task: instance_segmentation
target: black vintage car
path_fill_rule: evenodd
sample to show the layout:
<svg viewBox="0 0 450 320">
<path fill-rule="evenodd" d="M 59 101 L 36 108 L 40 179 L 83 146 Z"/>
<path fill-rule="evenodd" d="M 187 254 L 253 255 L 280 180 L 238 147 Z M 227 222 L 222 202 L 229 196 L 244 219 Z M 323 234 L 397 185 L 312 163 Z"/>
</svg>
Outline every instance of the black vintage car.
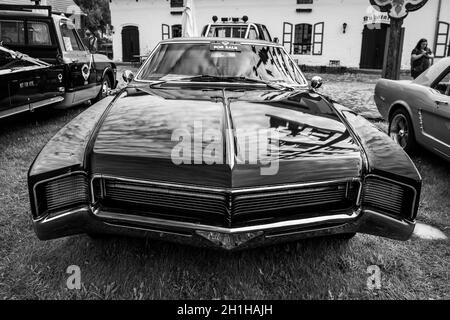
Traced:
<svg viewBox="0 0 450 320">
<path fill-rule="evenodd" d="M 93 234 L 126 234 L 231 249 L 318 236 L 337 236 L 349 238 L 358 232 L 402 240 L 409 239 L 414 229 L 421 188 L 421 178 L 407 154 L 385 134 L 359 115 L 315 91 L 321 82 L 315 78 L 310 88 L 298 67 L 280 45 L 271 42 L 224 38 L 180 39 L 160 42 L 135 77 L 128 71 L 124 75 L 130 84 L 114 97 L 108 97 L 81 114 L 59 132 L 40 153 L 30 168 L 28 181 L 35 230 L 39 238 L 44 240 L 82 233 Z"/>
<path fill-rule="evenodd" d="M 0 42 L 6 47 L 12 50 L 21 52 L 31 57 L 39 59 L 49 64 L 62 67 L 63 71 L 65 92 L 64 99 L 58 106 L 63 107 L 70 107 L 91 100 L 97 101 L 105 97 L 109 89 L 114 89 L 116 85 L 116 65 L 105 56 L 89 52 L 83 44 L 71 20 L 63 16 L 53 14 L 50 6 L 14 5 L 0 5 Z"/>
<path fill-rule="evenodd" d="M 65 92 L 63 70 L 62 66 L 52 66 L 42 61 L 30 57 L 21 53 L 9 50 L 0 45 L 0 119 L 10 115 L 32 110 L 50 105 L 54 105 L 63 101 Z"/>
</svg>

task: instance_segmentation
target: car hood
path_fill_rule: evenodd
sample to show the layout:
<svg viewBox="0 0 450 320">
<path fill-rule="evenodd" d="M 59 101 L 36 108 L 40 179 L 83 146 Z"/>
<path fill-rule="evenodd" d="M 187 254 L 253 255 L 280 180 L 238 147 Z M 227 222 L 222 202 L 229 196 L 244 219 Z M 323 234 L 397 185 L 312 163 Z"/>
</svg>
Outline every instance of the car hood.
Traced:
<svg viewBox="0 0 450 320">
<path fill-rule="evenodd" d="M 356 143 L 347 127 L 330 104 L 321 96 L 304 91 L 294 93 L 290 92 L 252 90 L 248 91 L 228 91 L 212 89 L 184 89 L 180 88 L 148 89 L 130 89 L 119 97 L 109 109 L 101 123 L 90 152 L 90 163 L 93 174 L 146 180 L 229 188 L 262 186 L 267 185 L 357 178 L 361 175 L 362 165 L 361 147 Z"/>
</svg>

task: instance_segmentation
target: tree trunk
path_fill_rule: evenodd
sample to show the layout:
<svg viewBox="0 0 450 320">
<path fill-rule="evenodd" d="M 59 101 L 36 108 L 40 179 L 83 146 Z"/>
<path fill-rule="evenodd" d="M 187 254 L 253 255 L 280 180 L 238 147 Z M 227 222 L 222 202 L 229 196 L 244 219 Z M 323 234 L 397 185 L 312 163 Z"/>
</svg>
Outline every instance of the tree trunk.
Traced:
<svg viewBox="0 0 450 320">
<path fill-rule="evenodd" d="M 401 57 L 398 56 L 402 53 L 401 47 L 402 43 L 401 38 L 402 31 L 403 19 L 391 18 L 390 27 L 390 34 L 389 38 L 387 59 L 386 68 L 383 73 L 385 78 L 394 80 L 398 80 L 400 75 Z"/>
</svg>

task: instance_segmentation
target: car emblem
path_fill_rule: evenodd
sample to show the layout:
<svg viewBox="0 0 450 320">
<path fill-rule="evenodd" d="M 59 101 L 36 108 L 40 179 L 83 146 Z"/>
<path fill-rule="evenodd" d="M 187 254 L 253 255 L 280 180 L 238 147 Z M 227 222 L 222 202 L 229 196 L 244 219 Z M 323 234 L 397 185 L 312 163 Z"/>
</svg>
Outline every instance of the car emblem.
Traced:
<svg viewBox="0 0 450 320">
<path fill-rule="evenodd" d="M 90 74 L 90 70 L 88 65 L 86 64 L 85 63 L 82 67 L 82 75 L 86 82 L 87 81 L 88 81 Z"/>
</svg>

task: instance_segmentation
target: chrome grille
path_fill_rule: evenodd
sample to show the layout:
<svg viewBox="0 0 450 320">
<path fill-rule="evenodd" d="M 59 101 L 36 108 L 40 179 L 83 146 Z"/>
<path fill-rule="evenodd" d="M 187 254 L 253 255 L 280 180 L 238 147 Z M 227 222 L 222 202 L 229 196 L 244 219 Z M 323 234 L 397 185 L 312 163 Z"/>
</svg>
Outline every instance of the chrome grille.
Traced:
<svg viewBox="0 0 450 320">
<path fill-rule="evenodd" d="M 340 185 L 318 188 L 310 188 L 294 190 L 290 190 L 244 195 L 235 197 L 233 203 L 233 213 L 237 215 L 256 212 L 288 209 L 299 208 L 318 205 L 322 205 L 334 203 L 338 203 L 345 200 L 348 189 L 346 184 L 340 184 Z"/>
<path fill-rule="evenodd" d="M 62 208 L 82 203 L 88 203 L 88 182 L 86 177 L 82 175 L 74 175 L 62 178 L 48 182 L 45 186 L 46 204 L 46 210 L 51 211 L 58 210 Z"/>
<path fill-rule="evenodd" d="M 135 203 L 143 205 L 158 207 L 169 208 L 180 210 L 198 211 L 207 213 L 211 212 L 215 212 L 226 215 L 226 204 L 225 195 L 219 194 L 196 192 L 157 186 L 147 186 L 143 184 L 123 182 L 118 182 L 106 180 L 105 183 L 104 197 L 114 201 Z"/>
<path fill-rule="evenodd" d="M 400 215 L 402 211 L 404 195 L 404 189 L 400 186 L 384 180 L 374 178 L 370 178 L 366 180 L 364 185 L 363 198 L 363 204 L 367 206 L 371 206 L 382 210 L 386 212 Z"/>
<path fill-rule="evenodd" d="M 210 191 L 206 189 L 197 190 L 181 186 L 164 185 L 155 183 L 131 181 L 111 178 L 95 178 L 93 182 L 95 200 L 96 204 L 111 210 L 118 209 L 127 214 L 138 214 L 167 219 L 187 219 L 193 222 L 230 226 L 238 224 L 250 223 L 255 221 L 284 220 L 294 217 L 328 211 L 330 212 L 348 210 L 354 208 L 356 204 L 360 185 L 359 181 L 339 182 L 323 184 L 312 186 L 295 186 L 277 189 L 259 189 L 232 191 Z"/>
</svg>

